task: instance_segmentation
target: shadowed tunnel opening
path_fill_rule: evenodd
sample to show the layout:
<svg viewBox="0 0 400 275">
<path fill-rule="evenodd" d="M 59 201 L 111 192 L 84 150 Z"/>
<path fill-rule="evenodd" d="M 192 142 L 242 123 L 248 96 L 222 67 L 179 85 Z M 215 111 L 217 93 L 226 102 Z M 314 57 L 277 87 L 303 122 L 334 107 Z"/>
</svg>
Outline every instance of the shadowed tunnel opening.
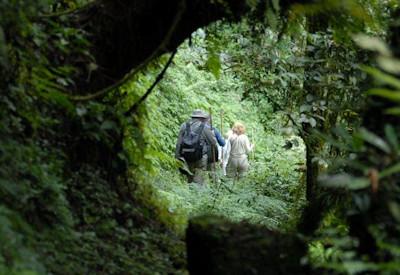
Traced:
<svg viewBox="0 0 400 275">
<path fill-rule="evenodd" d="M 0 274 L 281 274 L 343 274 L 372 273 L 395 274 L 399 268 L 399 189 L 398 62 L 396 58 L 399 38 L 396 1 L 352 0 L 291 1 L 119 0 L 69 0 L 13 1 L 5 0 L 0 3 L 0 138 Z M 189 184 L 179 171 L 180 165 L 173 156 L 180 125 L 187 120 L 196 108 L 213 115 L 212 125 L 225 135 L 237 120 L 246 126 L 246 135 L 256 148 L 248 154 L 250 169 L 242 179 L 234 181 L 224 176 L 218 164 L 213 172 L 204 171 L 205 185 Z"/>
</svg>

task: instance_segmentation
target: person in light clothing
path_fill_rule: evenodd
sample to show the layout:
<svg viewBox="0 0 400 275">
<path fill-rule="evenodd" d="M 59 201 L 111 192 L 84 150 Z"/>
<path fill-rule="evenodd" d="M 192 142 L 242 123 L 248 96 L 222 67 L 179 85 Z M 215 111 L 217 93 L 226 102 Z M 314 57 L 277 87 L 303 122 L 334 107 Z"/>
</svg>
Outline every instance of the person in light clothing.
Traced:
<svg viewBox="0 0 400 275">
<path fill-rule="evenodd" d="M 226 170 L 229 159 L 230 152 L 231 148 L 230 139 L 234 133 L 233 132 L 231 128 L 225 135 L 226 139 L 226 143 L 225 145 L 222 149 L 221 155 L 223 155 L 222 162 L 223 175 L 226 176 L 227 174 Z"/>
<path fill-rule="evenodd" d="M 227 165 L 227 176 L 231 178 L 239 178 L 243 177 L 246 172 L 247 172 L 249 167 L 248 158 L 249 153 L 254 149 L 254 145 L 250 143 L 249 139 L 245 133 L 245 127 L 241 122 L 236 122 L 232 128 L 233 134 L 229 137 L 228 141 L 230 144 L 230 150 L 229 157 Z"/>
</svg>

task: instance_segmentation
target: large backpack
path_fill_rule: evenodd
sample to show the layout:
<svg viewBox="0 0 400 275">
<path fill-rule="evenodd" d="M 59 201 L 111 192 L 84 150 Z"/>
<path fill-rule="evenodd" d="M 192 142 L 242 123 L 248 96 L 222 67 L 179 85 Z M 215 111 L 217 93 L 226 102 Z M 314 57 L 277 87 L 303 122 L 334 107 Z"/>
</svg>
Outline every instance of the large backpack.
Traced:
<svg viewBox="0 0 400 275">
<path fill-rule="evenodd" d="M 201 159 L 203 155 L 203 147 L 204 145 L 201 139 L 201 137 L 203 130 L 205 126 L 205 123 L 203 122 L 196 131 L 192 131 L 191 127 L 189 122 L 187 122 L 185 132 L 184 131 L 181 147 L 181 155 L 187 162 L 191 162 L 192 163 L 197 161 Z"/>
</svg>

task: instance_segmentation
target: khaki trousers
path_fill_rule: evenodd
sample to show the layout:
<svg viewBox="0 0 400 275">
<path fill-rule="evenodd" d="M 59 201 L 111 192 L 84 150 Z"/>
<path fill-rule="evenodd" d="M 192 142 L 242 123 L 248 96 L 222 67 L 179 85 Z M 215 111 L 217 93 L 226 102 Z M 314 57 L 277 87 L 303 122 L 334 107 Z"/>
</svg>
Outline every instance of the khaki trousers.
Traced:
<svg viewBox="0 0 400 275">
<path fill-rule="evenodd" d="M 239 157 L 234 157 L 230 156 L 227 166 L 227 176 L 231 178 L 239 178 L 243 177 L 248 170 L 249 166 L 247 155 L 243 155 Z"/>
</svg>

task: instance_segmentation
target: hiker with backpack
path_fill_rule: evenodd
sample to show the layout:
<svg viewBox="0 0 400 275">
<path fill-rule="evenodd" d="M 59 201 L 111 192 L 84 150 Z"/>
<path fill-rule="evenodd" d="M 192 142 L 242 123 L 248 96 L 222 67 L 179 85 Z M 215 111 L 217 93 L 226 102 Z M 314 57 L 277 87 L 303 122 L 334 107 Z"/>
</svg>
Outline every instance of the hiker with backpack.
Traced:
<svg viewBox="0 0 400 275">
<path fill-rule="evenodd" d="M 242 178 L 249 168 L 248 155 L 253 149 L 254 145 L 250 143 L 249 139 L 245 133 L 245 127 L 241 122 L 236 122 L 233 127 L 232 130 L 233 133 L 229 136 L 228 142 L 230 146 L 228 163 L 226 168 L 227 176 L 231 178 Z"/>
<path fill-rule="evenodd" d="M 194 110 L 191 115 L 191 119 L 181 125 L 175 152 L 175 157 L 186 162 L 190 171 L 188 175 L 188 182 L 195 182 L 199 184 L 204 184 L 204 175 L 207 168 L 208 159 L 207 146 L 216 146 L 217 142 L 215 136 L 210 127 L 205 127 L 209 116 L 201 110 Z"/>
</svg>

